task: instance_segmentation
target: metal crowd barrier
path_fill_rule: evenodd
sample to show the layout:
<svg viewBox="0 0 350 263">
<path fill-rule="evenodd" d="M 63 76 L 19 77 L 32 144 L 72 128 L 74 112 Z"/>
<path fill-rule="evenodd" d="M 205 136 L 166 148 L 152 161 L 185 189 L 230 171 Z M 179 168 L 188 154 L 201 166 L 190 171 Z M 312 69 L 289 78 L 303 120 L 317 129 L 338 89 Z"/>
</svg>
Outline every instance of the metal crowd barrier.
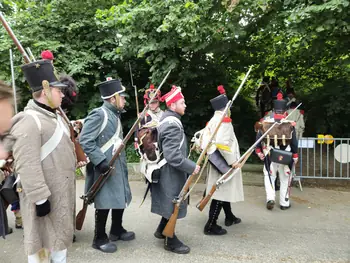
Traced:
<svg viewBox="0 0 350 263">
<path fill-rule="evenodd" d="M 320 136 L 319 138 L 305 137 L 299 139 L 299 161 L 296 167 L 296 177 L 299 178 L 328 179 L 339 179 L 343 180 L 350 179 L 350 174 L 349 169 L 350 163 L 350 138 L 330 138 L 326 136 Z"/>
</svg>

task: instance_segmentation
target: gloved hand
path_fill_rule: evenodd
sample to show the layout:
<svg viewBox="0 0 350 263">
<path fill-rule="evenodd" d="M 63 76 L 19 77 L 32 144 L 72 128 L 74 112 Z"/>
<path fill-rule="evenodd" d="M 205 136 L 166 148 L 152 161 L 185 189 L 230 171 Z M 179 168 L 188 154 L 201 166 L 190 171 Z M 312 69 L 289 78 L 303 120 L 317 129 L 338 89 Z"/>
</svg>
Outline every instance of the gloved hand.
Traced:
<svg viewBox="0 0 350 263">
<path fill-rule="evenodd" d="M 45 200 L 47 201 L 43 203 L 44 204 L 36 205 L 36 214 L 38 217 L 42 217 L 45 216 L 50 213 L 51 209 L 50 203 L 49 200 Z"/>
<path fill-rule="evenodd" d="M 257 154 L 261 161 L 262 160 L 263 161 L 265 157 L 265 155 L 261 152 L 257 153 Z"/>
<path fill-rule="evenodd" d="M 110 167 L 107 161 L 105 160 L 103 161 L 95 167 L 100 171 L 100 172 L 104 174 L 105 173 L 110 169 Z"/>
</svg>

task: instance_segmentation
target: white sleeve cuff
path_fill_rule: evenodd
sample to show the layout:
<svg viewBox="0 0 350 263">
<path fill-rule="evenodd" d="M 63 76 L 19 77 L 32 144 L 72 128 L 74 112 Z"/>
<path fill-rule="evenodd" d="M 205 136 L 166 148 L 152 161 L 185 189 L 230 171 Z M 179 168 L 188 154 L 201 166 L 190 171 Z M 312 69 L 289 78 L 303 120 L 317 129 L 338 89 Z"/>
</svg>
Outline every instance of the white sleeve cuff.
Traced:
<svg viewBox="0 0 350 263">
<path fill-rule="evenodd" d="M 36 205 L 40 205 L 46 202 L 48 200 L 46 199 L 42 200 L 41 200 L 37 202 L 36 201 Z"/>
</svg>

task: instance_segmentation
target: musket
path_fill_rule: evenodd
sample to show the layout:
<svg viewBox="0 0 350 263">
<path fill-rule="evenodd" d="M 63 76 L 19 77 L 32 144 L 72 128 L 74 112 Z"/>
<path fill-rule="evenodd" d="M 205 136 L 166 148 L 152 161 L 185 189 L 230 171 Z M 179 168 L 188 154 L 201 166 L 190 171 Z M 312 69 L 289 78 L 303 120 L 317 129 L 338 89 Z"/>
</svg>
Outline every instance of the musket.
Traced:
<svg viewBox="0 0 350 263">
<path fill-rule="evenodd" d="M 62 117 L 65 121 L 67 124 L 69 128 L 70 134 L 71 139 L 74 145 L 76 156 L 78 162 L 87 162 L 87 158 L 80 144 L 76 138 L 75 136 L 73 124 L 72 124 L 67 116 L 61 107 L 61 106 L 57 108 L 57 109 Z"/>
<path fill-rule="evenodd" d="M 166 226 L 163 231 L 163 235 L 171 238 L 174 236 L 175 228 L 178 216 L 180 205 L 186 200 L 187 194 L 190 188 L 190 186 L 196 174 L 191 174 L 186 181 L 181 191 L 177 197 L 173 200 L 174 206 L 174 210 Z M 252 65 L 249 69 L 237 91 L 232 100 L 229 101 L 226 106 L 220 117 L 220 119 L 209 139 L 209 143 L 205 146 L 198 159 L 195 165 L 200 165 L 204 159 L 206 155 L 207 151 L 210 147 L 211 143 L 215 137 L 223 121 L 232 105 L 233 102 L 236 98 L 239 92 L 243 86 L 252 68 Z"/>
<path fill-rule="evenodd" d="M 80 144 L 77 140 L 75 136 L 73 124 L 70 121 L 68 117 L 60 105 L 57 109 L 62 117 L 64 121 L 65 121 L 69 128 L 70 133 L 70 137 L 74 145 L 75 152 L 76 154 L 77 162 L 87 162 L 87 158 Z M 26 48 L 31 57 L 35 62 L 35 58 L 30 48 L 28 47 Z M 48 83 L 44 84 L 43 85 L 44 90 L 45 89 L 50 93 L 49 85 L 48 87 L 47 84 Z M 59 79 L 59 77 L 55 74 L 57 79 Z"/>
<path fill-rule="evenodd" d="M 133 76 L 130 61 L 129 63 L 129 67 L 131 82 L 132 87 L 134 88 L 135 98 L 136 109 L 137 113 L 137 118 L 139 115 L 139 108 L 138 97 L 138 93 L 136 85 L 134 85 L 133 80 Z"/>
<path fill-rule="evenodd" d="M 136 110 L 136 118 L 140 117 L 139 116 L 139 108 L 138 97 L 138 93 L 136 85 L 134 85 L 133 80 L 133 76 L 130 61 L 129 64 L 129 70 L 130 72 L 131 84 L 134 89 L 135 100 Z M 138 137 L 138 132 L 140 127 L 140 123 L 136 128 L 135 131 L 134 146 L 137 153 L 139 152 Z"/>
<path fill-rule="evenodd" d="M 15 44 L 21 53 L 25 61 L 25 63 L 30 63 L 31 61 L 28 55 L 14 34 L 12 30 L 5 19 L 1 11 L 0 13 L 0 19 L 3 25 L 10 36 L 13 40 Z"/>
<path fill-rule="evenodd" d="M 295 176 L 295 167 L 296 165 L 293 160 L 293 165 L 291 174 L 288 179 L 289 179 L 288 182 L 288 189 L 285 196 L 285 201 L 287 202 L 289 200 L 291 189 L 292 184 L 294 176 Z"/>
<path fill-rule="evenodd" d="M 29 47 L 26 48 L 26 49 L 28 53 L 33 61 L 37 61 L 36 60 L 34 56 Z"/>
<path fill-rule="evenodd" d="M 14 68 L 13 57 L 12 50 L 11 48 L 9 52 L 10 55 L 10 59 L 11 73 L 12 86 L 13 92 L 14 106 L 15 110 L 15 114 L 19 113 L 18 112 L 17 101 L 16 90 L 15 83 Z"/>
<path fill-rule="evenodd" d="M 272 181 L 270 171 L 270 166 L 271 164 L 268 157 L 268 153 L 270 152 L 270 149 L 269 149 L 265 151 L 263 149 L 263 152 L 265 156 L 264 161 L 264 165 L 266 170 L 268 174 L 269 181 L 272 188 L 273 189 L 275 188 L 273 184 L 272 185 Z"/>
<path fill-rule="evenodd" d="M 268 158 L 264 158 L 264 165 L 268 174 L 270 184 L 272 188 L 273 190 L 274 188 L 274 186 L 273 186 L 271 177 L 270 172 L 270 163 Z M 254 128 L 258 135 L 262 127 L 262 124 L 260 122 L 256 122 L 255 126 L 254 127 Z M 263 149 L 263 153 L 266 157 L 267 156 L 270 150 L 271 149 L 264 151 Z M 261 145 L 263 146 L 262 148 L 264 149 L 264 144 Z"/>
<path fill-rule="evenodd" d="M 71 139 L 74 144 L 77 158 L 77 161 L 79 162 L 83 161 L 84 162 L 88 161 L 80 145 L 75 138 L 74 133 L 74 128 L 70 122 L 68 118 L 60 106 L 57 110 L 58 110 L 65 121 L 69 127 L 71 136 Z M 16 45 L 23 56 L 25 63 L 30 63 L 32 62 L 30 58 L 19 41 L 6 21 L 4 17 L 0 11 L 0 19 L 3 25 L 10 36 L 13 40 L 15 44 Z M 47 84 L 44 80 L 43 85 L 44 90 L 49 88 L 48 86 L 47 88 Z"/>
<path fill-rule="evenodd" d="M 250 68 L 246 75 L 244 79 L 235 93 L 231 101 L 231 107 L 233 103 L 237 97 L 240 92 L 240 91 L 242 88 L 247 78 L 250 73 L 252 67 L 250 67 Z M 195 184 L 196 185 L 200 178 L 202 174 L 201 172 L 199 176 L 198 177 L 198 178 L 192 186 L 190 190 L 187 193 L 184 198 L 186 200 L 189 196 L 194 188 Z M 193 144 L 192 148 L 191 146 L 191 151 L 193 146 L 194 149 L 195 144 Z M 209 142 L 211 142 L 210 140 Z"/>
<path fill-rule="evenodd" d="M 152 98 L 149 102 L 138 117 L 125 137 L 119 146 L 109 162 L 110 167 L 108 171 L 103 174 L 100 174 L 98 178 L 91 187 L 86 194 L 81 197 L 83 201 L 83 207 L 77 215 L 76 220 L 76 229 L 81 231 L 84 221 L 88 205 L 92 203 L 96 195 L 106 182 L 111 175 L 111 171 L 115 169 L 114 167 L 116 159 L 118 158 L 128 141 L 130 139 L 139 123 L 144 117 L 148 109 L 150 104 L 152 103 L 154 98 Z M 159 86 L 157 92 L 160 90 L 163 85 L 170 74 L 171 70 L 170 69 Z"/>
<path fill-rule="evenodd" d="M 216 182 L 212 187 L 208 194 L 198 203 L 196 207 L 201 211 L 202 211 L 209 201 L 217 189 L 231 179 L 239 169 L 241 169 L 245 162 L 254 150 L 256 147 L 266 136 L 276 125 L 279 125 L 287 121 L 288 121 L 288 117 L 297 109 L 301 106 L 301 102 L 287 117 L 281 120 L 281 122 L 276 122 L 272 125 L 269 128 L 244 154 L 232 165 L 232 168 L 219 178 Z M 233 170 L 237 169 L 237 171 Z M 264 157 L 267 158 L 267 156 Z"/>
</svg>

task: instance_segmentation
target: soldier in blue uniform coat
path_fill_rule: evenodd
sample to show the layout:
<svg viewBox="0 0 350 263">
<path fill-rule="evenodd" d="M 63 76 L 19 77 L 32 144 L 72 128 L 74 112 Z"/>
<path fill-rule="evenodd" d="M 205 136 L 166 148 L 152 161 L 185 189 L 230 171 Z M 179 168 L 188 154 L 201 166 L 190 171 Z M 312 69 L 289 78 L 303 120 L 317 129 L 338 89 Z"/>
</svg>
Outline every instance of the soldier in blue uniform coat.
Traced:
<svg viewBox="0 0 350 263">
<path fill-rule="evenodd" d="M 123 132 L 120 119 L 126 102 L 125 95 L 126 97 L 125 88 L 119 80 L 107 78 L 107 81 L 98 84 L 101 96 L 104 101 L 102 106 L 90 112 L 85 121 L 80 137 L 80 143 L 84 151 L 90 159 L 90 163 L 87 166 L 87 173 L 85 187 L 85 191 L 87 192 L 100 175 L 108 171 L 109 167 L 109 162 L 120 144 L 123 137 Z M 94 200 L 96 210 L 95 213 L 95 233 L 93 241 L 93 248 L 109 253 L 114 253 L 117 249 L 116 244 L 111 242 L 119 240 L 128 241 L 135 238 L 135 233 L 126 231 L 123 227 L 122 221 L 124 210 L 130 203 L 132 198 L 128 178 L 128 174 L 125 151 L 123 151 L 115 162 L 115 168 L 106 183 L 97 194 Z M 105 228 L 109 210 L 112 210 L 112 222 L 109 236 L 107 236 Z"/>
</svg>

